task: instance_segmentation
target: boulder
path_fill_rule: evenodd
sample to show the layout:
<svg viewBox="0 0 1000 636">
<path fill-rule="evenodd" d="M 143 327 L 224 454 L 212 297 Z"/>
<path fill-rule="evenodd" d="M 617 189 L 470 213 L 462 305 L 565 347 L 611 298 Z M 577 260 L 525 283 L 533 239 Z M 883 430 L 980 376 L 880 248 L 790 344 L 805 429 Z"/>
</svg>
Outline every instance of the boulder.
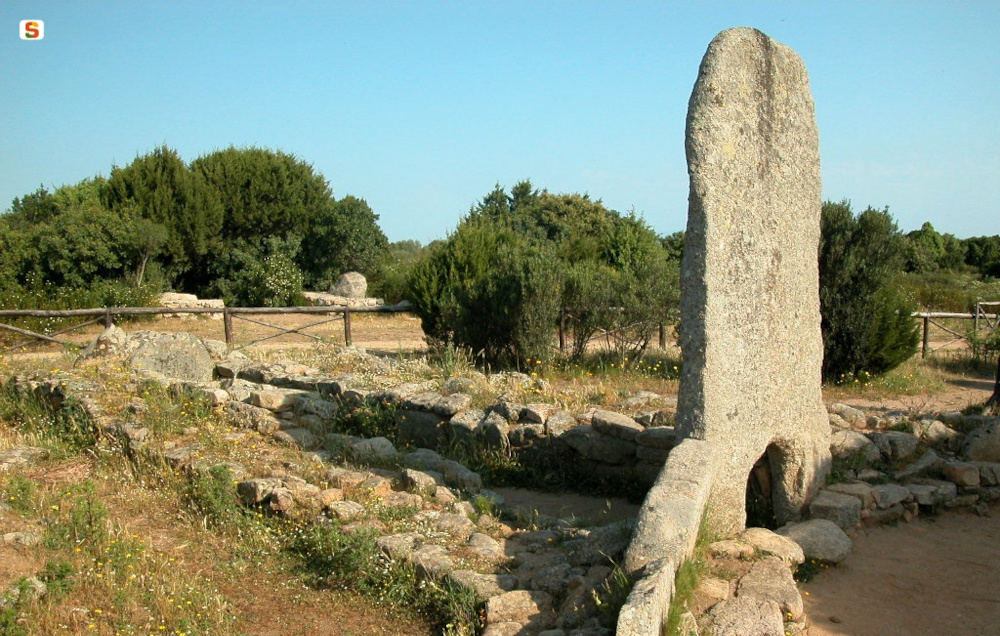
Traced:
<svg viewBox="0 0 1000 636">
<path fill-rule="evenodd" d="M 133 368 L 150 375 L 192 382 L 210 382 L 213 378 L 215 364 L 208 350 L 198 338 L 188 333 L 168 333 L 138 332 L 129 340 L 136 340 L 141 333 L 141 343 L 131 355 L 129 362 Z"/>
<path fill-rule="evenodd" d="M 128 335 L 125 331 L 113 324 L 107 327 L 102 333 L 81 352 L 78 359 L 83 360 L 102 357 L 124 357 L 126 354 L 126 348 L 128 340 Z"/>
<path fill-rule="evenodd" d="M 980 426 L 968 434 L 961 448 L 960 455 L 968 461 L 983 462 L 1000 462 L 1000 420 L 994 419 L 989 422 Z"/>
<path fill-rule="evenodd" d="M 860 453 L 866 461 L 873 462 L 880 459 L 881 454 L 877 446 L 863 434 L 849 430 L 839 430 L 832 433 L 830 449 L 833 456 L 840 459 L 851 457 Z"/>
<path fill-rule="evenodd" d="M 367 280 L 363 275 L 357 272 L 348 272 L 341 275 L 338 279 L 329 289 L 329 293 L 338 296 L 354 299 L 366 298 L 367 289 Z"/>
</svg>

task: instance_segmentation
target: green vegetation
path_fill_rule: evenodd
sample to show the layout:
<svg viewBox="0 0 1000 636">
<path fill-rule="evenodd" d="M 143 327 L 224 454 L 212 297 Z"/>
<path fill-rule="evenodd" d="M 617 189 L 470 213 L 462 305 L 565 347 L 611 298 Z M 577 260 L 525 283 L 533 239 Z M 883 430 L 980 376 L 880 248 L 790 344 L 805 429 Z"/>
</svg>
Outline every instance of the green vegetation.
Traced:
<svg viewBox="0 0 1000 636">
<path fill-rule="evenodd" d="M 436 246 L 412 267 L 407 287 L 427 335 L 441 345 L 451 343 L 470 350 L 482 364 L 524 368 L 551 360 L 553 339 L 563 308 L 576 335 L 575 357 L 581 357 L 587 340 L 599 329 L 610 335 L 623 356 L 644 352 L 660 322 L 672 322 L 676 316 L 679 282 L 678 268 L 654 232 L 640 218 L 611 211 L 589 197 L 572 194 L 557 195 L 534 189 L 528 180 L 514 185 L 509 195 L 499 185 L 475 206 L 445 243 Z"/>
<path fill-rule="evenodd" d="M 854 214 L 848 201 L 838 203 L 824 203 L 822 212 L 819 256 L 820 276 L 820 305 L 824 346 L 823 377 L 826 382 L 852 380 L 860 371 L 879 375 L 897 366 L 914 354 L 919 340 L 918 324 L 910 317 L 913 307 L 904 297 L 895 282 L 903 269 L 906 241 L 887 210 L 867 209 L 859 215 Z"/>
<path fill-rule="evenodd" d="M 259 148 L 229 149 L 210 153 L 186 165 L 176 151 L 164 145 L 122 167 L 114 167 L 107 179 L 96 177 L 49 192 L 44 187 L 13 201 L 10 211 L 0 216 L 0 308 L 58 308 L 147 305 L 154 294 L 167 288 L 206 296 L 220 295 L 231 305 L 281 305 L 298 301 L 303 287 L 326 287 L 347 269 L 373 274 L 388 244 L 377 224 L 378 218 L 364 200 L 350 196 L 335 200 L 326 179 L 294 155 Z"/>
</svg>

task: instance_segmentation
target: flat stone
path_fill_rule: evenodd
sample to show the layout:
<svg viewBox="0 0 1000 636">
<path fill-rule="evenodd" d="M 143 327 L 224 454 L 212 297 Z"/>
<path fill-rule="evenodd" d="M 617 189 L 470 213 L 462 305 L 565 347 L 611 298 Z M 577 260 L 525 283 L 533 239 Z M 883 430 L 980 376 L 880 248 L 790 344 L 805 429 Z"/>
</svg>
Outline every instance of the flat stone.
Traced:
<svg viewBox="0 0 1000 636">
<path fill-rule="evenodd" d="M 558 410 L 556 406 L 551 404 L 537 403 L 531 403 L 522 408 L 519 414 L 518 421 L 524 423 L 531 423 L 544 424 L 551 413 Z"/>
<path fill-rule="evenodd" d="M 283 430 L 278 430 L 272 433 L 272 437 L 278 442 L 290 446 L 294 446 L 308 450 L 318 448 L 321 444 L 321 439 L 307 429 L 303 428 L 290 428 Z"/>
<path fill-rule="evenodd" d="M 20 531 L 16 531 L 3 534 L 0 542 L 6 545 L 34 546 L 40 543 L 44 535 L 40 532 Z"/>
<path fill-rule="evenodd" d="M 898 484 L 890 483 L 875 485 L 872 489 L 875 496 L 876 504 L 879 509 L 887 509 L 899 503 L 912 500 L 912 496 L 908 489 Z"/>
<path fill-rule="evenodd" d="M 433 495 L 436 489 L 440 485 L 444 485 L 444 478 L 443 474 L 433 471 L 421 471 L 413 469 L 404 469 L 402 475 L 403 484 L 409 491 L 415 493 Z"/>
<path fill-rule="evenodd" d="M 355 460 L 360 461 L 383 463 L 391 462 L 398 458 L 399 453 L 393 444 L 386 437 L 374 437 L 376 438 L 362 439 L 349 445 L 351 457 Z"/>
<path fill-rule="evenodd" d="M 330 503 L 326 506 L 326 510 L 336 519 L 344 523 L 352 521 L 365 514 L 366 510 L 364 506 L 359 503 L 352 501 L 335 501 Z"/>
<path fill-rule="evenodd" d="M 539 591 L 516 590 L 493 597 L 488 600 L 486 606 L 486 621 L 489 625 L 510 622 L 522 625 L 530 625 L 535 630 L 540 631 L 553 625 L 554 615 L 552 611 L 553 600 L 550 594 Z"/>
<path fill-rule="evenodd" d="M 766 555 L 772 555 L 790 566 L 795 566 L 804 562 L 805 557 L 801 547 L 793 540 L 765 528 L 748 528 L 741 533 L 740 537 L 758 553 Z"/>
<path fill-rule="evenodd" d="M 827 562 L 836 563 L 844 559 L 850 552 L 853 544 L 841 528 L 831 521 L 823 519 L 813 519 L 804 522 L 789 524 L 778 529 L 777 534 L 788 537 L 801 546 L 806 559 L 813 558 Z"/>
<path fill-rule="evenodd" d="M 875 492 L 871 485 L 858 481 L 860 482 L 842 483 L 833 484 L 826 486 L 826 490 L 835 493 L 856 497 L 861 503 L 862 509 L 871 509 L 876 505 L 875 498 Z"/>
<path fill-rule="evenodd" d="M 783 616 L 779 605 L 771 600 L 765 600 L 755 596 L 739 596 L 721 602 L 710 610 L 711 624 L 709 635 L 714 636 L 784 636 Z"/>
<path fill-rule="evenodd" d="M 755 550 L 753 546 L 747 542 L 734 540 L 729 539 L 715 542 L 709 544 L 708 548 L 711 555 L 717 558 L 740 559 L 752 559 L 755 555 Z M 801 553 L 801 549 L 796 545 L 796 549 Z"/>
<path fill-rule="evenodd" d="M 861 520 L 861 511 L 862 503 L 857 497 L 841 494 L 827 490 L 822 490 L 809 504 L 810 517 L 814 519 L 825 519 L 835 522 L 841 529 L 847 529 L 858 525 Z"/>
<path fill-rule="evenodd" d="M 401 406 L 405 409 L 432 412 L 434 408 L 440 401 L 443 397 L 441 394 L 434 391 L 430 391 L 413 395 L 403 400 Z"/>
<path fill-rule="evenodd" d="M 941 465 L 942 472 L 946 479 L 961 487 L 977 487 L 981 484 L 980 469 L 972 464 L 958 461 L 946 461 Z"/>
<path fill-rule="evenodd" d="M 490 598 L 513 590 L 516 585 L 516 578 L 507 574 L 483 574 L 470 570 L 454 570 L 447 576 L 461 585 L 474 591 L 479 601 L 484 602 Z"/>
<path fill-rule="evenodd" d="M 913 434 L 917 436 L 920 440 L 934 445 L 943 444 L 951 444 L 953 440 L 957 440 L 961 435 L 959 432 L 952 429 L 942 422 L 935 420 L 921 420 L 913 423 L 912 428 Z"/>
<path fill-rule="evenodd" d="M 867 462 L 873 462 L 881 459 L 881 454 L 877 446 L 866 436 L 853 430 L 839 430 L 831 433 L 831 453 L 838 458 L 848 458 L 860 453 Z"/>
<path fill-rule="evenodd" d="M 561 435 L 559 439 L 585 458 L 594 460 L 614 465 L 620 464 L 635 456 L 635 443 L 625 441 L 602 434 L 589 425 L 581 425 L 571 428 Z"/>
<path fill-rule="evenodd" d="M 559 410 L 550 414 L 545 423 L 545 429 L 546 435 L 553 436 L 560 436 L 571 428 L 577 426 L 579 422 L 573 415 L 565 411 Z"/>
<path fill-rule="evenodd" d="M 902 469 L 894 473 L 893 476 L 896 481 L 903 481 L 913 477 L 934 471 L 940 464 L 940 458 L 933 450 L 929 450 L 915 461 Z"/>
<path fill-rule="evenodd" d="M 408 561 L 416 549 L 425 539 L 423 535 L 413 532 L 383 536 L 376 539 L 376 544 L 383 553 L 391 559 L 398 561 Z"/>
<path fill-rule="evenodd" d="M 638 446 L 642 446 L 668 450 L 673 448 L 677 442 L 677 435 L 675 427 L 658 427 L 648 428 L 636 435 L 634 440 Z"/>
<path fill-rule="evenodd" d="M 777 602 L 783 614 L 795 621 L 802 620 L 804 613 L 804 608 L 802 599 L 788 565 L 780 559 L 775 557 L 768 557 L 754 564 L 749 572 L 740 579 L 737 590 L 737 597 L 751 596 Z"/>
<path fill-rule="evenodd" d="M 863 517 L 862 521 L 864 525 L 870 527 L 895 522 L 902 518 L 906 512 L 906 510 L 901 503 L 897 503 L 887 509 L 875 508 L 867 511 L 867 515 Z"/>
<path fill-rule="evenodd" d="M 643 427 L 630 417 L 614 412 L 602 410 L 598 410 L 594 412 L 591 425 L 594 429 L 603 434 L 618 439 L 625 441 L 634 441 L 637 435 L 645 430 Z"/>
<path fill-rule="evenodd" d="M 472 401 L 472 396 L 464 393 L 455 393 L 442 397 L 432 408 L 433 412 L 443 417 L 451 417 L 468 408 Z"/>
<path fill-rule="evenodd" d="M 909 491 L 919 505 L 932 506 L 943 504 L 953 500 L 957 497 L 957 488 L 955 483 L 936 480 L 921 480 L 921 483 L 911 483 L 906 486 Z"/>
<path fill-rule="evenodd" d="M 456 568 L 454 562 L 449 556 L 446 548 L 439 545 L 429 544 L 425 544 L 416 549 L 411 556 L 411 560 L 424 575 L 433 578 L 441 578 Z"/>
<path fill-rule="evenodd" d="M 828 411 L 840 417 L 853 427 L 861 428 L 867 425 L 867 418 L 864 412 L 859 409 L 852 407 L 842 403 L 834 403 L 829 406 Z"/>
<path fill-rule="evenodd" d="M 437 530 L 452 535 L 462 537 L 467 537 L 475 531 L 475 523 L 469 519 L 465 514 L 447 513 L 439 516 L 436 523 Z"/>
</svg>

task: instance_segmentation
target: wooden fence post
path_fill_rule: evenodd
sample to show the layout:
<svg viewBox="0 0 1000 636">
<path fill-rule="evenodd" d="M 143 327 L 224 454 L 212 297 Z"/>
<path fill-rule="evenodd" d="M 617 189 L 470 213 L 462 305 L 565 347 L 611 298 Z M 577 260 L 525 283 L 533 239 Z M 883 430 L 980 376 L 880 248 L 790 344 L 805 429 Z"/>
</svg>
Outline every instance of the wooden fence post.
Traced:
<svg viewBox="0 0 1000 636">
<path fill-rule="evenodd" d="M 228 348 L 232 349 L 234 346 L 234 340 L 232 319 L 232 315 L 229 307 L 224 307 L 223 315 L 223 319 L 225 339 Z"/>
<path fill-rule="evenodd" d="M 345 342 L 346 346 L 350 347 L 352 342 L 352 341 L 350 311 L 349 307 L 345 307 L 343 312 L 344 318 Z"/>
<path fill-rule="evenodd" d="M 924 316 L 923 319 L 922 357 L 922 359 L 926 358 L 928 350 L 929 342 L 929 332 L 930 316 Z"/>
<path fill-rule="evenodd" d="M 666 334 L 665 325 L 662 321 L 659 324 L 659 347 L 661 350 L 666 348 Z"/>
<path fill-rule="evenodd" d="M 559 349 L 560 353 L 564 353 L 565 349 L 565 308 L 560 308 L 559 329 L 558 333 L 559 339 Z"/>
</svg>

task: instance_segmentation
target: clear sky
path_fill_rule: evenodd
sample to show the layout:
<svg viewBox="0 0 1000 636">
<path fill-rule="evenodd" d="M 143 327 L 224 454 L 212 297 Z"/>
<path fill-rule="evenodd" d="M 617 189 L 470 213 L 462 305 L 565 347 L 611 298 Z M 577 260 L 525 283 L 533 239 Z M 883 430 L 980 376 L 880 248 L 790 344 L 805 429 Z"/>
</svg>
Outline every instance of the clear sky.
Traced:
<svg viewBox="0 0 1000 636">
<path fill-rule="evenodd" d="M 809 70 L 820 132 L 825 199 L 850 199 L 856 209 L 887 206 L 905 232 L 929 220 L 940 231 L 965 237 L 1000 233 L 1000 1 L 819 2 L 437 1 L 217 2 L 150 1 L 24 2 L 0 2 L 0 209 L 42 184 L 50 189 L 119 167 L 165 143 L 188 161 L 225 146 L 258 146 L 291 152 L 325 175 L 338 198 L 350 194 L 368 200 L 390 240 L 443 238 L 496 182 L 508 187 L 525 178 L 550 191 L 588 193 L 613 209 L 639 213 L 661 234 L 685 228 L 688 186 L 683 144 L 686 107 L 701 58 L 712 37 L 727 27 L 752 25 L 799 52 Z M 18 37 L 21 19 L 44 20 L 44 39 L 26 42 Z"/>
</svg>

